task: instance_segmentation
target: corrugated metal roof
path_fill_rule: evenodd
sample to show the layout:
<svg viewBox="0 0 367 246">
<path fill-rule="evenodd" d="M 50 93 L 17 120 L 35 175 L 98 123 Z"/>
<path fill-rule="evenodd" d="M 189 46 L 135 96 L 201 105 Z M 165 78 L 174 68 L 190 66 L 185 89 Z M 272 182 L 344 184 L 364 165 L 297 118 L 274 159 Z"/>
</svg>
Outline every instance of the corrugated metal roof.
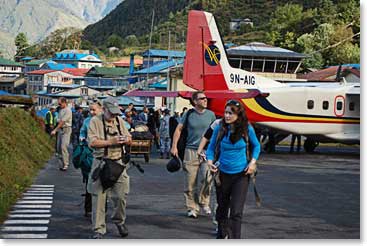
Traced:
<svg viewBox="0 0 367 246">
<path fill-rule="evenodd" d="M 23 67 L 23 64 L 10 60 L 0 57 L 0 65 L 12 66 L 16 66 Z"/>
<path fill-rule="evenodd" d="M 92 67 L 87 74 L 88 76 L 107 77 L 118 77 L 125 76 L 129 74 L 129 68 L 120 68 L 98 67 Z"/>
<path fill-rule="evenodd" d="M 47 62 L 46 64 L 49 69 L 54 70 L 62 70 L 66 68 L 77 68 L 72 64 L 66 64 L 51 62 Z"/>
<path fill-rule="evenodd" d="M 74 53 L 56 53 L 54 57 L 52 58 L 55 60 L 80 60 L 87 56 L 93 56 L 97 58 L 98 59 L 100 59 L 98 55 L 96 54 L 92 54 Z"/>
<path fill-rule="evenodd" d="M 306 55 L 289 50 L 283 48 L 275 47 L 263 43 L 255 42 L 254 43 L 250 43 L 248 44 L 230 48 L 228 49 L 227 50 L 228 55 L 245 56 L 250 56 L 271 57 L 280 57 L 285 58 L 283 57 L 296 58 L 303 58 L 307 57 Z"/>
<path fill-rule="evenodd" d="M 146 51 L 141 55 L 144 57 L 148 57 L 150 53 L 150 57 L 165 57 L 180 58 L 184 58 L 186 53 L 185 51 L 171 50 L 163 50 L 151 49 Z"/>
<path fill-rule="evenodd" d="M 40 59 L 38 60 L 33 60 L 29 62 L 28 62 L 24 65 L 31 66 L 40 65 L 47 62 L 48 62 L 52 61 L 48 59 Z"/>
<path fill-rule="evenodd" d="M 148 86 L 150 88 L 163 89 L 167 89 L 167 79 L 164 79 Z"/>
<path fill-rule="evenodd" d="M 173 60 L 168 60 L 162 61 L 157 64 L 154 65 L 154 66 L 140 70 L 134 72 L 134 74 L 144 74 L 151 73 L 149 74 L 156 73 L 164 73 L 166 69 L 180 65 L 184 63 L 184 59 L 180 59 L 176 60 L 172 59 Z"/>
</svg>

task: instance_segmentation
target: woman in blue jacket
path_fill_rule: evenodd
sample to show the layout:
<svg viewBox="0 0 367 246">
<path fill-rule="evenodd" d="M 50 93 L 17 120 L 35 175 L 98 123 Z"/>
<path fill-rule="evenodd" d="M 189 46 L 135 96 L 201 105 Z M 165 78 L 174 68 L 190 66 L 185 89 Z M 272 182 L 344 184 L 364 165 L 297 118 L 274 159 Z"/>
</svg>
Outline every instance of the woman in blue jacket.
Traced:
<svg viewBox="0 0 367 246">
<path fill-rule="evenodd" d="M 207 152 L 208 165 L 213 173 L 218 172 L 219 182 L 215 182 L 218 207 L 216 213 L 216 219 L 218 222 L 218 231 L 217 238 L 241 238 L 241 221 L 249 183 L 250 177 L 256 170 L 256 160 L 258 159 L 260 151 L 260 145 L 255 133 L 254 129 L 249 123 L 243 106 L 239 101 L 233 100 L 229 100 L 225 106 L 224 118 L 222 123 L 215 128 L 208 147 Z M 251 159 L 247 160 L 247 148 L 245 139 L 248 139 L 251 147 Z M 217 160 L 213 160 L 216 155 Z M 216 144 L 217 140 L 219 145 Z"/>
</svg>

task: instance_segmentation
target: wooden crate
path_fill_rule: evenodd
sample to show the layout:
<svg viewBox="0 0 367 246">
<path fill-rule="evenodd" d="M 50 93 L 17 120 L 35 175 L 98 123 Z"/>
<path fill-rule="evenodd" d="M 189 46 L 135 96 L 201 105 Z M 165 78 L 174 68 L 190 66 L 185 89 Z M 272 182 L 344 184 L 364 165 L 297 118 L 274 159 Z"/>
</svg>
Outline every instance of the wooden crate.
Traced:
<svg viewBox="0 0 367 246">
<path fill-rule="evenodd" d="M 132 140 L 132 142 L 130 148 L 130 153 L 133 154 L 143 154 L 150 153 L 151 145 L 151 140 Z"/>
</svg>

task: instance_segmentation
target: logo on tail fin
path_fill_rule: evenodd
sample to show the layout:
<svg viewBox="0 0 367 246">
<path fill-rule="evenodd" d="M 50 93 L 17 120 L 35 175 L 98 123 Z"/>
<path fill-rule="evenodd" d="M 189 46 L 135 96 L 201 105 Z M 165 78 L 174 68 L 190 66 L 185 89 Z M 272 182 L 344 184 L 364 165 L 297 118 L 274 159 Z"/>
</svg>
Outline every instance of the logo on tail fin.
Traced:
<svg viewBox="0 0 367 246">
<path fill-rule="evenodd" d="M 206 61 L 210 66 L 214 66 L 218 65 L 221 57 L 220 51 L 218 47 L 213 44 L 208 45 L 203 43 L 203 45 L 205 49 L 205 54 L 204 56 Z"/>
</svg>

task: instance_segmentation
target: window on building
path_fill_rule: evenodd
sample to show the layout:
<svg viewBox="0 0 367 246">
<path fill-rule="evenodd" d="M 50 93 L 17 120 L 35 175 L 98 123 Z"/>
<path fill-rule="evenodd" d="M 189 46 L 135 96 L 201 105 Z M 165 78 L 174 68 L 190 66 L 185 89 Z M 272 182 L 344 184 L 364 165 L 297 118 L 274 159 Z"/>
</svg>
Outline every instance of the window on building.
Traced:
<svg viewBox="0 0 367 246">
<path fill-rule="evenodd" d="M 251 71 L 251 68 L 252 60 L 247 59 L 243 59 L 241 63 L 241 69 L 248 71 Z"/>
<path fill-rule="evenodd" d="M 274 72 L 275 61 L 267 60 L 266 59 L 265 64 L 264 72 L 272 72 L 270 73 Z"/>
<path fill-rule="evenodd" d="M 313 109 L 314 107 L 314 101 L 312 100 L 308 100 L 307 104 L 307 108 L 309 109 Z"/>
<path fill-rule="evenodd" d="M 349 109 L 350 111 L 354 111 L 355 109 L 355 103 L 354 102 L 350 102 L 349 105 Z"/>
<path fill-rule="evenodd" d="M 329 102 L 327 101 L 323 101 L 322 107 L 324 110 L 328 110 L 329 106 Z"/>
<path fill-rule="evenodd" d="M 294 62 L 290 61 L 289 63 L 288 61 L 288 66 L 287 73 L 295 73 L 298 66 L 299 62 Z"/>
<path fill-rule="evenodd" d="M 343 104 L 341 101 L 338 101 L 336 107 L 337 105 L 337 110 L 342 110 Z"/>
<path fill-rule="evenodd" d="M 236 58 L 234 59 L 230 59 L 229 62 L 232 67 L 236 68 L 240 68 L 240 59 Z"/>
<path fill-rule="evenodd" d="M 281 61 L 277 61 L 276 67 L 276 71 L 274 72 L 279 73 L 284 73 L 286 72 L 286 68 L 287 62 Z"/>
<path fill-rule="evenodd" d="M 257 72 L 262 72 L 263 70 L 263 65 L 264 61 L 262 60 L 254 60 L 253 63 L 253 67 L 252 71 Z"/>
</svg>

